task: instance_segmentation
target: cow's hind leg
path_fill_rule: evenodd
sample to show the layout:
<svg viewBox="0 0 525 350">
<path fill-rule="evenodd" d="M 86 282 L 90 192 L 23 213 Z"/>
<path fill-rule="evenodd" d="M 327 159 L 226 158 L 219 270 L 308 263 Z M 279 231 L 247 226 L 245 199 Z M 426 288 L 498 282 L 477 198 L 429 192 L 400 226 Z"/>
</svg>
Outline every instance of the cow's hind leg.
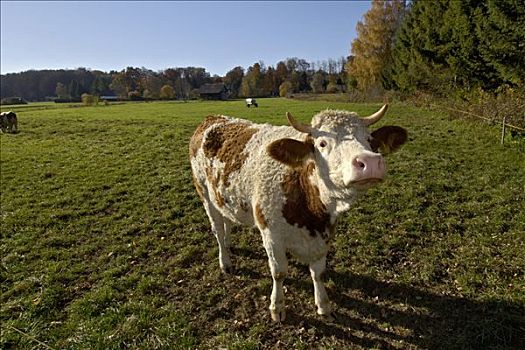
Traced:
<svg viewBox="0 0 525 350">
<path fill-rule="evenodd" d="M 204 206 L 208 216 L 211 224 L 211 228 L 217 240 L 219 249 L 219 262 L 221 270 L 225 273 L 232 273 L 232 265 L 230 257 L 229 246 L 229 235 L 231 226 L 231 222 L 227 219 L 223 217 L 221 213 L 208 201 L 204 201 Z"/>
<path fill-rule="evenodd" d="M 288 271 L 288 264 L 283 242 L 275 242 L 269 233 L 262 231 L 264 246 L 267 252 L 270 270 L 272 275 L 273 283 L 270 306 L 269 308 L 271 315 L 273 321 L 280 322 L 284 321 L 286 314 L 283 287 L 283 283 Z"/>
<path fill-rule="evenodd" d="M 228 219 L 224 218 L 224 245 L 228 252 L 230 252 L 231 244 L 231 234 L 230 236 L 232 225 L 234 224 Z"/>
<path fill-rule="evenodd" d="M 314 286 L 314 293 L 315 303 L 317 307 L 317 313 L 321 315 L 326 316 L 330 319 L 334 318 L 333 317 L 332 312 L 329 300 L 324 286 L 323 277 L 325 272 L 326 266 L 326 256 L 316 261 L 309 264 L 309 267 Z"/>
</svg>

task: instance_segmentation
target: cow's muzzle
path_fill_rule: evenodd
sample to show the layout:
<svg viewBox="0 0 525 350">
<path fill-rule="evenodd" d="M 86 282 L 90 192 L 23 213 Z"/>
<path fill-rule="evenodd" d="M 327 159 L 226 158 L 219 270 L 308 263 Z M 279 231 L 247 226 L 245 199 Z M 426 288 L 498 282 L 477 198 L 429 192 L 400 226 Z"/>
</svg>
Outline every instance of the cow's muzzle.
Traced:
<svg viewBox="0 0 525 350">
<path fill-rule="evenodd" d="M 380 182 L 384 179 L 386 172 L 386 165 L 383 156 L 377 153 L 367 152 L 354 157 L 351 162 L 350 171 L 344 174 L 343 180 L 345 186 L 364 187 L 370 187 Z"/>
</svg>

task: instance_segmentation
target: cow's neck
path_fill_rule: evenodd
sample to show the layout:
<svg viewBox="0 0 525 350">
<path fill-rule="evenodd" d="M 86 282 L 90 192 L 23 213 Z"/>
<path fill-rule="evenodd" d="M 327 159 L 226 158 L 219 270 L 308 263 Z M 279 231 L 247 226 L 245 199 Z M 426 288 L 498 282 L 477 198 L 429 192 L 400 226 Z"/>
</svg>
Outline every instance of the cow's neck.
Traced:
<svg viewBox="0 0 525 350">
<path fill-rule="evenodd" d="M 311 176 L 311 181 L 319 188 L 321 200 L 333 219 L 336 220 L 339 215 L 349 210 L 356 199 L 357 195 L 355 191 L 348 189 L 341 190 L 332 183 L 325 180 L 327 177 L 317 171 Z"/>
</svg>

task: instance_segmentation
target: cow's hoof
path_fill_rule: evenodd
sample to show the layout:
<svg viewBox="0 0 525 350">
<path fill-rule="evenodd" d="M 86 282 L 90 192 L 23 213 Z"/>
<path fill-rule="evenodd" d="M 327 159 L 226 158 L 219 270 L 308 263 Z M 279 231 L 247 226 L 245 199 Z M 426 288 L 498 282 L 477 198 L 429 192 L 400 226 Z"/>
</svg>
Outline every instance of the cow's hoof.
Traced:
<svg viewBox="0 0 525 350">
<path fill-rule="evenodd" d="M 277 310 L 270 310 L 272 319 L 275 322 L 282 322 L 284 321 L 286 317 L 286 313 L 285 309 L 283 309 L 279 311 Z"/>
<path fill-rule="evenodd" d="M 234 270 L 232 265 L 224 265 L 226 266 L 222 266 L 221 269 L 223 273 L 228 275 L 233 274 Z"/>
<path fill-rule="evenodd" d="M 338 318 L 336 313 L 332 311 L 333 312 L 331 312 L 327 314 L 323 314 L 320 316 L 324 317 L 322 318 L 328 322 L 333 322 L 337 320 Z"/>
</svg>

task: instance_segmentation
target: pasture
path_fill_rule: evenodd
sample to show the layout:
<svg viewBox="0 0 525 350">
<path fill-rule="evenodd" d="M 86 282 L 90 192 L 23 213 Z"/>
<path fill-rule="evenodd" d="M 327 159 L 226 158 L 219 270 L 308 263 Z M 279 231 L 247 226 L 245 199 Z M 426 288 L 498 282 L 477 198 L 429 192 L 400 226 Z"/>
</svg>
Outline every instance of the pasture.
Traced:
<svg viewBox="0 0 525 350">
<path fill-rule="evenodd" d="M 232 233 L 232 256 L 235 272 L 228 276 L 221 274 L 217 258 L 218 250 L 203 208 L 192 185 L 187 143 L 196 126 L 208 114 L 222 114 L 276 124 L 285 124 L 287 110 L 304 122 L 326 107 L 353 110 L 364 116 L 376 111 L 379 105 L 261 98 L 258 108 L 246 108 L 244 101 L 132 103 L 93 107 L 41 104 L 12 108 L 18 114 L 20 134 L 1 134 L 1 274 L 0 349 L 266 349 L 371 349 L 516 349 L 525 347 L 525 140 L 508 138 L 504 146 L 499 145 L 499 128 L 449 118 L 441 114 L 394 103 L 379 125 L 400 125 L 409 131 L 409 142 L 387 159 L 389 173 L 385 182 L 369 191 L 340 221 L 328 260 L 327 289 L 339 317 L 332 323 L 316 315 L 309 269 L 291 260 L 289 277 L 285 280 L 288 317 L 284 324 L 272 324 L 268 310 L 272 281 L 259 234 L 251 228 L 236 227 Z"/>
</svg>

